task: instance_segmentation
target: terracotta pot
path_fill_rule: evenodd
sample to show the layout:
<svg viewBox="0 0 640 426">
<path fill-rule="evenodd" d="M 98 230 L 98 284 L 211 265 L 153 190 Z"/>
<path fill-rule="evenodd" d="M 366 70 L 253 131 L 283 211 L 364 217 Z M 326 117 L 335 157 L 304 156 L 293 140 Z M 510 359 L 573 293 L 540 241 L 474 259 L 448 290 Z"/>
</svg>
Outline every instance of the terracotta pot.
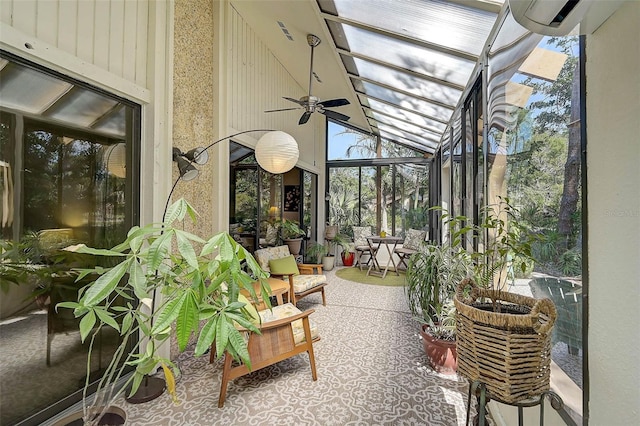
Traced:
<svg viewBox="0 0 640 426">
<path fill-rule="evenodd" d="M 457 359 L 456 342 L 436 339 L 432 335 L 428 333 L 428 325 L 424 324 L 422 327 L 421 332 L 422 340 L 425 352 L 429 360 L 430 365 L 436 372 L 444 374 L 455 374 L 457 369 Z"/>
<path fill-rule="evenodd" d="M 294 255 L 295 256 L 299 255 L 299 254 L 301 250 L 302 238 L 298 238 L 294 239 L 284 239 L 285 244 L 287 244 L 289 248 L 290 254 Z"/>
<path fill-rule="evenodd" d="M 355 258 L 355 253 L 351 252 L 342 252 L 341 254 L 342 262 L 344 266 L 353 266 L 353 265 Z"/>
</svg>

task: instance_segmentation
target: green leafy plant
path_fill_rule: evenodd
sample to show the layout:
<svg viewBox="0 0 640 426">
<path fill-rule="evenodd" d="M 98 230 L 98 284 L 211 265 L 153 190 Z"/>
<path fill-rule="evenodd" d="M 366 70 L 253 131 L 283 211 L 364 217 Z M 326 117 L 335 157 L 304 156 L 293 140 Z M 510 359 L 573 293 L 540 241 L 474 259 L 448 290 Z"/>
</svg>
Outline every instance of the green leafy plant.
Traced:
<svg viewBox="0 0 640 426">
<path fill-rule="evenodd" d="M 466 247 L 474 246 L 479 248 L 470 254 L 473 261 L 473 277 L 476 283 L 484 287 L 498 290 L 504 288 L 508 278 L 508 266 L 513 266 L 524 275 L 527 271 L 532 269 L 535 259 L 532 254 L 532 246 L 541 238 L 537 234 L 530 230 L 524 222 L 520 220 L 519 210 L 511 204 L 509 198 L 500 198 L 497 204 L 485 206 L 480 213 L 484 220 L 478 225 L 474 225 L 471 220 L 465 216 L 450 216 L 445 212 L 442 217 L 452 231 L 452 246 L 461 246 L 463 239 L 470 239 Z"/>
<path fill-rule="evenodd" d="M 471 257 L 457 242 L 456 245 L 425 245 L 423 249 L 412 255 L 409 259 L 406 275 L 405 293 L 408 299 L 410 310 L 416 320 L 430 325 L 441 322 L 443 306 L 451 302 L 457 285 L 461 280 L 471 274 L 473 268 Z"/>
<path fill-rule="evenodd" d="M 329 254 L 329 247 L 323 244 L 320 244 L 316 242 L 312 242 L 307 248 L 305 253 L 308 259 L 318 264 L 322 262 L 322 258 Z"/>
<path fill-rule="evenodd" d="M 282 238 L 286 240 L 287 239 L 293 239 L 300 238 L 306 234 L 299 226 L 298 222 L 289 219 L 285 219 L 280 222 L 280 226 L 282 234 Z"/>
<path fill-rule="evenodd" d="M 428 331 L 430 335 L 439 340 L 451 341 L 455 341 L 456 333 L 456 319 L 455 315 L 456 311 L 455 306 L 452 300 L 448 300 L 436 308 L 431 309 L 433 315 L 424 322 L 428 325 Z"/>
<path fill-rule="evenodd" d="M 192 335 L 197 335 L 195 353 L 198 357 L 211 348 L 219 358 L 227 351 L 250 368 L 250 360 L 245 341 L 236 324 L 254 332 L 259 332 L 246 306 L 247 302 L 239 293 L 244 288 L 255 298 L 252 282 L 259 278 L 262 282 L 261 292 L 262 300 L 268 301 L 268 283 L 262 279 L 267 277 L 253 257 L 226 232 L 217 234 L 206 240 L 171 225 L 181 223 L 187 215 L 195 222 L 196 212 L 183 198 L 167 208 L 165 223 L 131 228 L 125 241 L 110 249 L 99 249 L 78 245 L 67 249 L 71 251 L 101 257 L 113 257 L 119 260 L 114 266 L 107 268 L 98 267 L 79 270 L 78 281 L 88 276 L 98 277 L 79 291 L 78 302 L 60 302 L 56 308 L 72 309 L 76 318 L 81 318 L 79 327 L 82 340 L 90 340 L 89 358 L 86 365 L 89 373 L 91 362 L 91 349 L 102 327 L 110 327 L 120 332 L 121 342 L 98 385 L 92 408 L 86 405 L 86 394 L 89 383 L 88 377 L 85 388 L 85 424 L 93 424 L 99 420 L 90 418 L 96 407 L 108 407 L 113 400 L 128 388 L 130 396 L 135 393 L 145 376 L 151 373 L 160 365 L 164 371 L 169 393 L 175 398 L 175 375 L 177 368 L 171 361 L 158 355 L 157 349 L 174 331 L 181 351 L 185 350 Z M 134 371 L 122 388 L 116 384 L 132 367 Z M 154 305 L 154 297 L 161 302 Z M 251 274 L 244 271 L 243 263 Z M 124 298 L 125 303 L 116 303 Z"/>
<path fill-rule="evenodd" d="M 336 244 L 336 245 L 341 247 L 342 249 L 342 253 L 345 254 L 355 251 L 354 244 L 351 239 L 351 238 L 344 234 L 338 234 L 332 239 L 332 244 Z"/>
</svg>

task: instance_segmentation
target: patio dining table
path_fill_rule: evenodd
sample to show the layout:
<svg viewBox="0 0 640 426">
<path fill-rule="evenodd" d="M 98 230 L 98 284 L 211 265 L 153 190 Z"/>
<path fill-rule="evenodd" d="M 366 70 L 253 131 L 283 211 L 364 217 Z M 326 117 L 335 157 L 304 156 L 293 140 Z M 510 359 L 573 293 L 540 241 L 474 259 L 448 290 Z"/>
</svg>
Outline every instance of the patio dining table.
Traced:
<svg viewBox="0 0 640 426">
<path fill-rule="evenodd" d="M 393 269 L 398 276 L 399 274 L 396 263 L 393 258 L 394 251 L 398 243 L 402 241 L 403 239 L 399 237 L 391 236 L 379 237 L 381 236 L 370 236 L 366 238 L 371 251 L 371 259 L 372 261 L 367 272 L 367 275 L 375 275 L 384 278 L 389 270 L 390 265 L 393 265 Z M 389 256 L 386 264 L 384 268 L 381 267 L 377 258 L 381 246 L 384 246 Z"/>
</svg>

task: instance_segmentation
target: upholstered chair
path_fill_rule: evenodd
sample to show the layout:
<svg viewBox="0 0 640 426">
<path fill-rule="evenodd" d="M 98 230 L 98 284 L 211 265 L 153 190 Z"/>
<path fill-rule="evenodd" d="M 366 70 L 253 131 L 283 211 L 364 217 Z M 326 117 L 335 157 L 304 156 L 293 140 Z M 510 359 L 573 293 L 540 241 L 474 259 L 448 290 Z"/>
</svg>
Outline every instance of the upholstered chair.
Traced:
<svg viewBox="0 0 640 426">
<path fill-rule="evenodd" d="M 296 306 L 298 300 L 310 294 L 320 292 L 322 296 L 322 302 L 326 307 L 325 287 L 327 283 L 326 276 L 322 274 L 322 265 L 316 264 L 297 264 L 293 255 L 290 254 L 288 246 L 284 245 L 256 250 L 254 256 L 262 269 L 270 273 L 272 277 L 280 278 L 288 282 L 290 287 L 289 296 L 289 301 Z"/>
<path fill-rule="evenodd" d="M 408 266 L 407 261 L 410 256 L 420 250 L 425 245 L 426 235 L 426 231 L 413 229 L 409 228 L 406 232 L 404 241 L 402 247 L 396 247 L 393 252 L 398 255 L 399 259 L 398 265 L 399 269 L 402 265 L 406 269 Z"/>
</svg>

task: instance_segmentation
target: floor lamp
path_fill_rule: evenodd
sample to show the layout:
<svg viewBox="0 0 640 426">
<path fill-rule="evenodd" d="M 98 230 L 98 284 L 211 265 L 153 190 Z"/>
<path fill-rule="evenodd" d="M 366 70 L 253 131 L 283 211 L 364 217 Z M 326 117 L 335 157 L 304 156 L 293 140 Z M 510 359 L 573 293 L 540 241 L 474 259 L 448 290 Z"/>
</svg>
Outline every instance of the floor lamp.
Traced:
<svg viewBox="0 0 640 426">
<path fill-rule="evenodd" d="M 163 224 L 173 194 L 179 181 L 189 181 L 194 179 L 200 174 L 195 165 L 205 165 L 209 160 L 208 150 L 216 144 L 243 134 L 255 132 L 267 132 L 258 141 L 255 148 L 255 154 L 258 164 L 265 170 L 274 174 L 284 173 L 292 169 L 298 161 L 299 151 L 296 140 L 286 132 L 260 129 L 244 131 L 219 139 L 204 147 L 194 148 L 184 153 L 177 147 L 172 147 L 172 160 L 177 163 L 179 175 L 174 182 L 166 201 L 162 218 Z M 153 400 L 163 394 L 166 387 L 164 378 L 146 376 L 135 394 L 127 398 L 127 402 L 134 404 L 143 403 Z M 156 292 L 154 288 L 150 309 L 154 313 Z M 151 317 L 152 324 L 153 326 L 153 317 Z"/>
</svg>

